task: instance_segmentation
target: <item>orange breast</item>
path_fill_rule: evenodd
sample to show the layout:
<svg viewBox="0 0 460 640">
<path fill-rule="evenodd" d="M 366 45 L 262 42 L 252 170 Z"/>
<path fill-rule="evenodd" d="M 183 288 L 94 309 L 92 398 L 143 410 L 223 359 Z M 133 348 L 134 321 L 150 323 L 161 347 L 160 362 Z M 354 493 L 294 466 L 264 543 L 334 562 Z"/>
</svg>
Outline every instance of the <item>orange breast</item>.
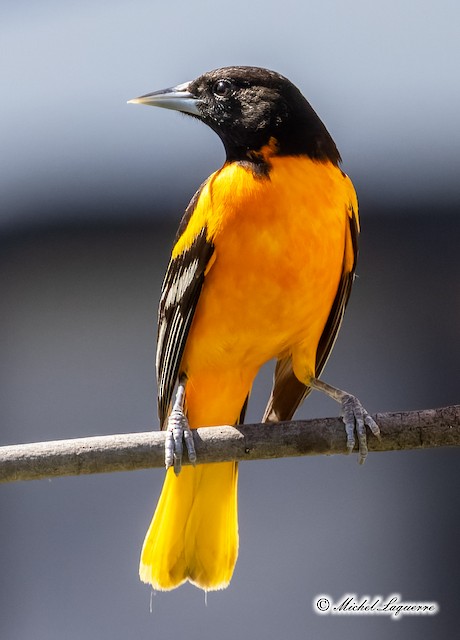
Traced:
<svg viewBox="0 0 460 640">
<path fill-rule="evenodd" d="M 213 387 L 213 379 L 234 392 L 235 385 L 240 387 L 244 399 L 258 370 L 264 363 L 302 343 L 307 365 L 313 374 L 317 346 L 336 293 L 343 266 L 349 204 L 355 197 L 351 182 L 337 167 L 303 158 L 278 158 L 274 157 L 269 179 L 255 178 L 251 172 L 236 164 L 228 164 L 213 175 L 202 192 L 191 222 L 200 229 L 205 223 L 215 247 L 215 258 L 206 276 L 183 358 L 183 367 L 189 377 L 189 386 Z"/>
</svg>

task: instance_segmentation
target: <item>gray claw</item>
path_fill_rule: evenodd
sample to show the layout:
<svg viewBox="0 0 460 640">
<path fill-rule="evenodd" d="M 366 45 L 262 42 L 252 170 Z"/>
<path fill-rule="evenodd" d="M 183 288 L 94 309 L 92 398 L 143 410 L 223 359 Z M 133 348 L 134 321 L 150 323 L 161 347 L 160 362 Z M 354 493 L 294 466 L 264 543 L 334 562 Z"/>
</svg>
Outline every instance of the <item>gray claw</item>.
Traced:
<svg viewBox="0 0 460 640">
<path fill-rule="evenodd" d="M 184 429 L 183 434 L 184 439 L 187 450 L 189 460 L 192 465 L 195 465 L 197 458 L 193 438 L 192 431 L 189 425 L 187 420 L 186 425 Z"/>
<path fill-rule="evenodd" d="M 174 472 L 177 476 L 180 473 L 182 465 L 183 444 L 184 439 L 190 461 L 193 465 L 196 461 L 196 454 L 191 430 L 186 417 L 181 409 L 173 409 L 169 417 L 165 442 L 165 463 L 166 469 L 174 465 Z"/>
<path fill-rule="evenodd" d="M 359 450 L 358 463 L 363 465 L 368 454 L 367 438 L 366 433 L 366 424 L 375 436 L 380 438 L 380 431 L 377 424 L 362 406 L 359 400 L 350 394 L 346 394 L 342 401 L 342 405 L 343 419 L 345 426 L 347 437 L 347 444 L 348 454 L 352 451 L 355 443 L 354 434 L 355 428 L 358 438 L 358 446 Z"/>
<path fill-rule="evenodd" d="M 369 427 L 374 436 L 376 436 L 380 441 L 381 439 L 381 433 L 379 428 L 377 424 L 369 414 L 364 409 L 364 420 L 365 424 Z"/>
</svg>

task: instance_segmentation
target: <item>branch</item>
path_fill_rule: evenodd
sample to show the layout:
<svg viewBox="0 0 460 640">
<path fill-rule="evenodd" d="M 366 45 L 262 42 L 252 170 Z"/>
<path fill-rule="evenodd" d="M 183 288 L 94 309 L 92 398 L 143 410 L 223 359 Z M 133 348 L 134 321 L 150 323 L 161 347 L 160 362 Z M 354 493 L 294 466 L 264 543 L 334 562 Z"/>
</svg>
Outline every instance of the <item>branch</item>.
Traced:
<svg viewBox="0 0 460 640">
<path fill-rule="evenodd" d="M 0 482 L 10 482 L 62 476 L 133 470 L 164 466 L 164 432 L 146 432 L 7 446 L 0 447 Z M 193 435 L 199 463 L 279 458 L 292 456 L 346 454 L 345 433 L 340 417 L 293 421 L 274 424 L 262 424 L 210 427 L 194 430 Z M 369 451 L 387 451 L 421 449 L 450 446 L 460 446 L 460 405 L 438 409 L 378 414 L 373 416 L 381 429 L 382 437 L 381 442 L 369 433 L 368 440 Z"/>
</svg>

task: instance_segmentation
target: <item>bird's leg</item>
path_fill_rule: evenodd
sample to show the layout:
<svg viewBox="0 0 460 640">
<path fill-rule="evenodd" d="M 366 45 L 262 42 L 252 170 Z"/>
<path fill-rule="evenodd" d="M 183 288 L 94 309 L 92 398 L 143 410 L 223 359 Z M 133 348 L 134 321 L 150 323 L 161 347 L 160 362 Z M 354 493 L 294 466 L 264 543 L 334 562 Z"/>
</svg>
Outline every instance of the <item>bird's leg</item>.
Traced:
<svg viewBox="0 0 460 640">
<path fill-rule="evenodd" d="M 342 418 L 345 425 L 347 440 L 347 448 L 349 454 L 353 450 L 355 443 L 354 433 L 355 429 L 358 437 L 359 456 L 358 460 L 359 464 L 363 464 L 368 453 L 366 431 L 365 426 L 367 425 L 375 436 L 380 440 L 380 431 L 378 426 L 373 419 L 364 408 L 358 398 L 346 392 L 336 388 L 316 378 L 312 378 L 308 383 L 311 388 L 322 391 L 341 404 L 342 408 Z"/>
<path fill-rule="evenodd" d="M 191 430 L 186 416 L 184 412 L 185 393 L 186 380 L 184 376 L 179 382 L 173 407 L 168 419 L 167 424 L 165 444 L 165 463 L 166 469 L 174 465 L 174 472 L 177 476 L 180 473 L 182 464 L 183 444 L 184 439 L 187 450 L 189 461 L 194 465 L 196 461 L 196 454 Z"/>
</svg>

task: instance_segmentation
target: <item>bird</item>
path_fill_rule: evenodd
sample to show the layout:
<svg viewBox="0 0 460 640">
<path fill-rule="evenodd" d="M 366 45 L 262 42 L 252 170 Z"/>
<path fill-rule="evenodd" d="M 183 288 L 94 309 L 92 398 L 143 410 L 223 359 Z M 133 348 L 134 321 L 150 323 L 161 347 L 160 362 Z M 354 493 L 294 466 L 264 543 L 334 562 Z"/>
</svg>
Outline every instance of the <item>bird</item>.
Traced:
<svg viewBox="0 0 460 640">
<path fill-rule="evenodd" d="M 206 72 L 194 80 L 135 98 L 129 102 L 179 111 L 203 122 L 218 135 L 225 149 L 224 165 L 203 182 L 192 198 L 179 225 L 162 288 L 159 306 L 156 366 L 160 425 L 166 430 L 165 451 L 166 473 L 163 488 L 142 548 L 139 571 L 140 579 L 156 590 L 172 590 L 187 581 L 206 591 L 224 589 L 230 584 L 238 554 L 237 461 L 198 465 L 191 431 L 201 426 L 236 425 L 243 423 L 252 384 L 261 366 L 276 359 L 272 391 L 263 418 L 264 422 L 288 421 L 313 388 L 327 394 L 341 404 L 349 453 L 358 437 L 360 463 L 367 455 L 366 425 L 379 438 L 378 426 L 356 397 L 319 379 L 337 337 L 354 278 L 358 248 L 359 225 L 357 197 L 351 180 L 341 168 L 341 157 L 331 135 L 301 91 L 283 75 L 265 68 L 246 66 L 229 66 Z M 181 465 L 185 449 L 192 465 Z"/>
</svg>

